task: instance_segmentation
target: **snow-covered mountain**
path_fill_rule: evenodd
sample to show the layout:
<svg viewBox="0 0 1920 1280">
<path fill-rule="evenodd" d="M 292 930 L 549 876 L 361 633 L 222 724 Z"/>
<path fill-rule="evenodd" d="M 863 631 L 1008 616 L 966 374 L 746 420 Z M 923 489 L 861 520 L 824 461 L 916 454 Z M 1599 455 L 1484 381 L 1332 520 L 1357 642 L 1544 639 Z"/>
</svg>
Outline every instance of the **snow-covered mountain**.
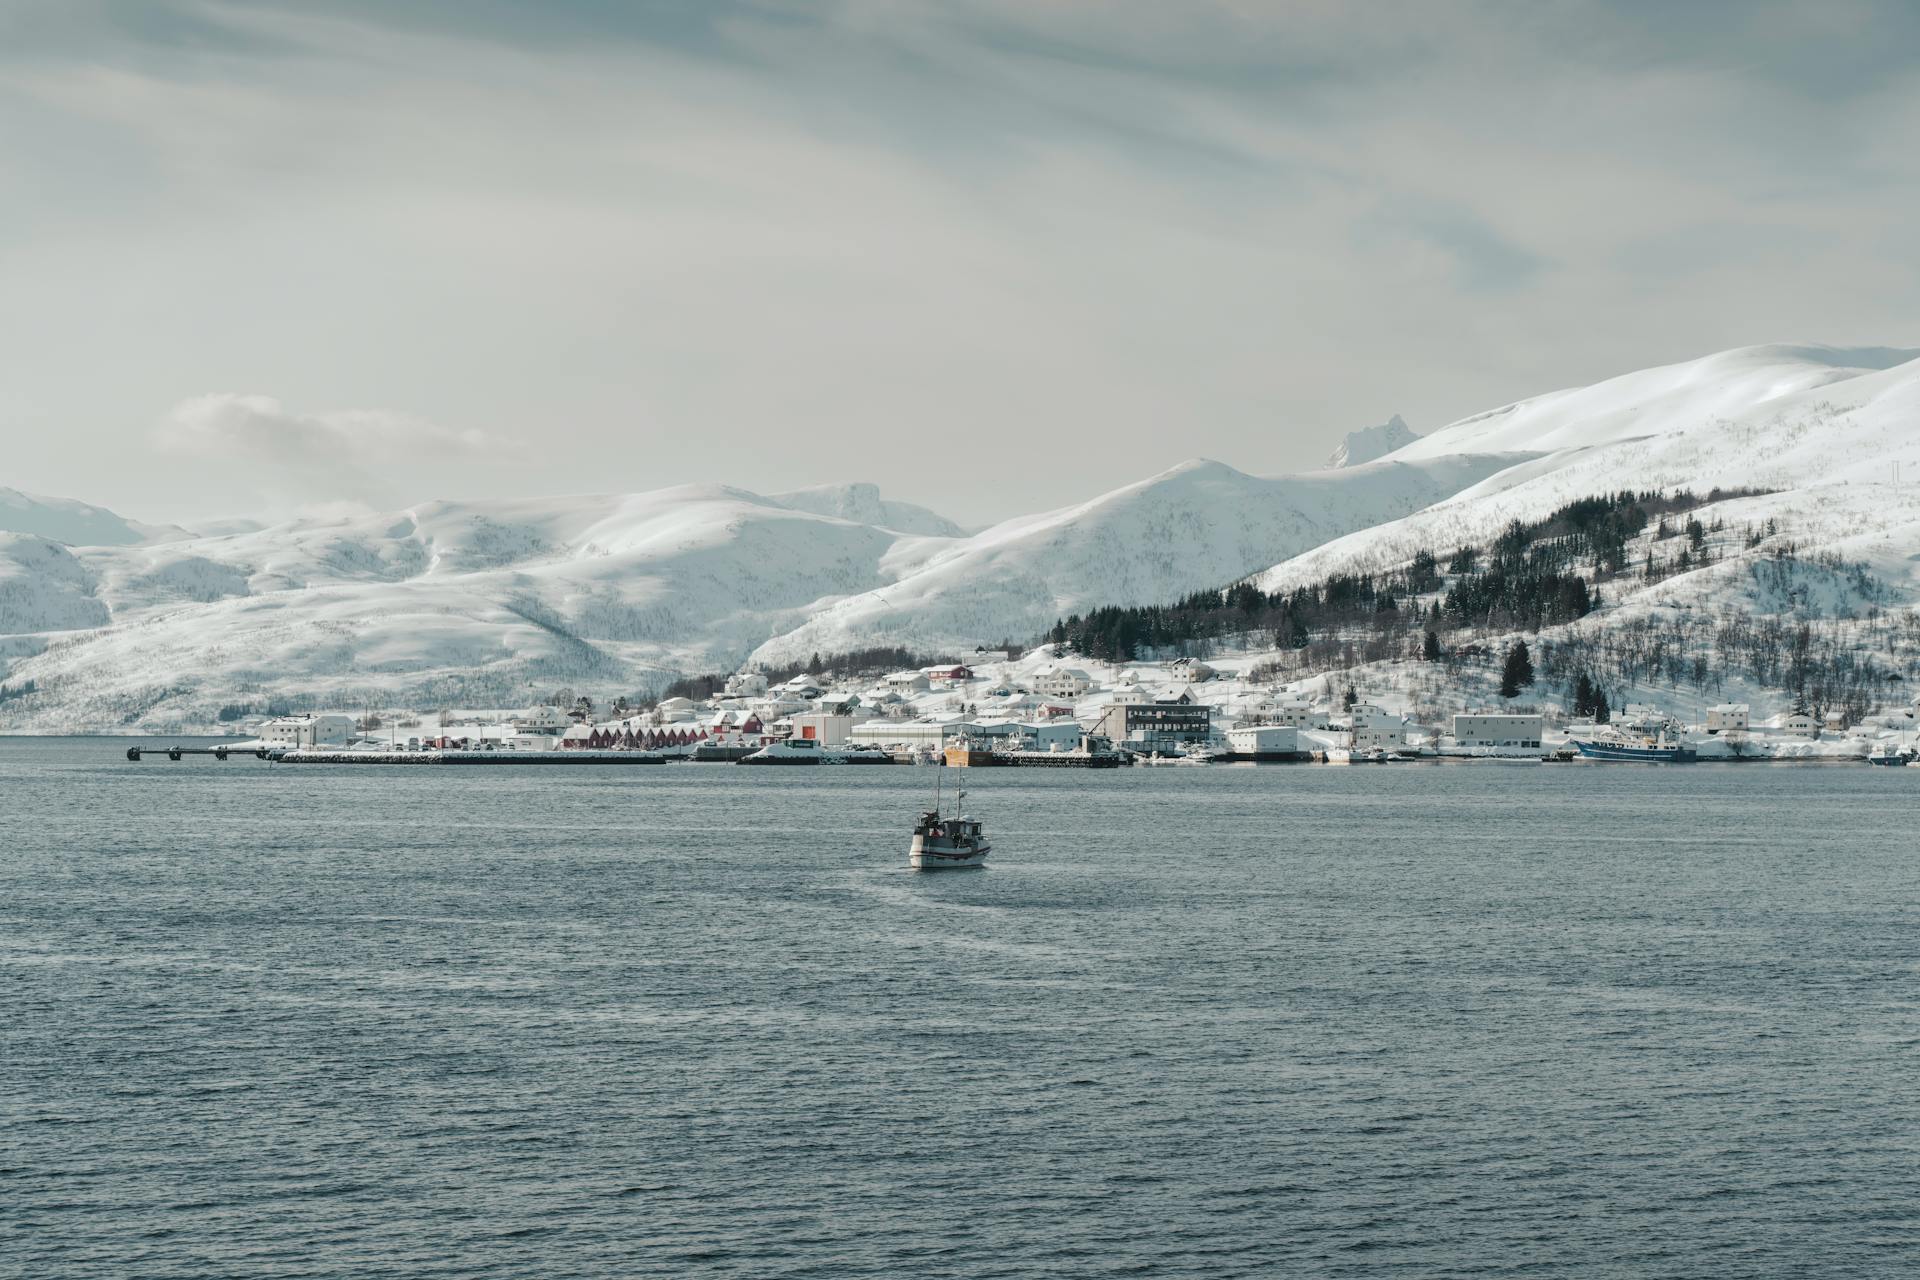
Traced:
<svg viewBox="0 0 1920 1280">
<path fill-rule="evenodd" d="M 1420 548 L 1436 550 L 1484 540 L 1511 519 L 1538 517 L 1577 497 L 1619 490 L 1764 489 L 1777 492 L 1748 506 L 1807 535 L 1813 545 L 1838 535 L 1880 531 L 1904 503 L 1908 485 L 1920 479 L 1920 349 L 1771 345 L 1742 348 L 1524 400 L 1449 425 L 1390 454 L 1391 461 L 1431 461 L 1490 450 L 1528 452 L 1535 456 L 1410 516 L 1342 537 L 1277 565 L 1256 579 L 1269 590 L 1341 569 L 1401 563 Z"/>
<path fill-rule="evenodd" d="M 683 486 L 648 493 L 486 502 L 435 502 L 379 516 L 291 523 L 249 532 L 137 546 L 67 549 L 45 541 L 20 544 L 6 561 L 0 628 L 13 659 L 4 680 L 36 683 L 35 697 L 0 703 L 0 722 L 11 728 L 208 724 L 222 708 L 274 701 L 514 702 L 558 682 L 637 692 L 678 674 L 887 643 L 947 651 L 1010 637 L 1024 641 L 1062 614 L 1108 602 L 1158 602 L 1231 579 L 1338 535 L 1413 511 L 1508 467 L 1514 458 L 1450 457 L 1428 463 L 1388 463 L 1268 480 L 1199 460 L 1084 503 L 966 535 L 941 516 L 858 484 L 768 497 L 722 486 Z"/>
<path fill-rule="evenodd" d="M 154 541 L 131 521 L 99 526 L 118 546 L 34 532 L 0 533 L 0 695 L 34 682 L 32 695 L 0 697 L 0 729 L 33 730 L 206 727 L 224 707 L 293 703 L 513 704 L 561 683 L 613 693 L 655 688 L 671 675 L 892 643 L 930 652 L 1033 637 L 1061 616 L 1107 604 L 1158 603 L 1249 575 L 1273 589 L 1336 570 L 1401 565 L 1415 552 L 1484 541 L 1509 520 L 1543 515 L 1573 498 L 1621 489 L 1768 490 L 1726 499 L 1716 511 L 1730 522 L 1771 521 L 1807 549 L 1836 548 L 1920 597 L 1920 350 L 1750 347 L 1522 401 L 1404 442 L 1386 457 L 1293 476 L 1259 479 L 1216 462 L 1193 461 L 1105 495 L 968 534 L 937 514 L 853 484 L 768 496 L 714 484 L 585 497 L 427 503 L 395 512 Z M 1636 607 L 1739 607 L 1756 582 L 1722 563 L 1648 587 Z M 1357 434 L 1360 446 L 1397 436 L 1396 421 Z"/>
<path fill-rule="evenodd" d="M 1328 458 L 1327 465 L 1330 469 L 1359 465 L 1382 458 L 1419 438 L 1396 413 L 1386 423 L 1349 432 Z"/>
<path fill-rule="evenodd" d="M 103 546 L 124 545 L 189 536 L 188 531 L 174 526 L 154 526 L 127 519 L 109 510 L 74 500 L 30 494 L 12 488 L 0 487 L 0 533 L 28 534 L 72 545 Z"/>
<path fill-rule="evenodd" d="M 1233 581 L 1273 558 L 1414 511 L 1488 477 L 1528 455 L 1461 455 L 1414 463 L 1391 462 L 1270 479 L 1253 477 L 1216 461 L 1192 460 L 1146 480 L 1073 506 L 1007 521 L 964 540 L 908 540 L 895 547 L 882 567 L 889 581 L 878 589 L 824 603 L 802 625 L 767 640 L 752 660 L 772 665 L 879 643 L 932 650 L 1006 638 L 1024 642 L 1065 616 L 1104 604 L 1167 603 L 1194 590 Z"/>
</svg>

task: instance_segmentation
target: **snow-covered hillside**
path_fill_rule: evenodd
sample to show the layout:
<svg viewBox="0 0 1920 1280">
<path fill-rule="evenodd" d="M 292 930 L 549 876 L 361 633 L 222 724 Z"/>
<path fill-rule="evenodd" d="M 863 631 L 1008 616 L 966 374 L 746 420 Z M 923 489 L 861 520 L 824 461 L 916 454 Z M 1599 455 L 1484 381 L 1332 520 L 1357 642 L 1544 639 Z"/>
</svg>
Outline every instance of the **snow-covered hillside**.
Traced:
<svg viewBox="0 0 1920 1280">
<path fill-rule="evenodd" d="M 882 581 L 879 564 L 901 535 L 720 486 L 688 486 L 641 494 L 476 503 L 438 502 L 375 517 L 284 525 L 244 534 L 127 548 L 88 548 L 71 553 L 96 601 L 112 618 L 84 617 L 54 587 L 74 571 L 57 565 L 41 570 L 31 598 L 64 603 L 66 613 L 0 614 L 7 632 L 79 626 L 100 628 L 40 637 L 44 652 L 14 663 L 8 681 L 32 679 L 39 693 L 6 706 L 11 728 L 209 722 L 221 707 L 260 700 L 329 702 L 400 694 L 425 701 L 515 700 L 529 681 L 593 681 L 639 690 L 673 672 L 733 663 L 774 630 L 799 624 L 812 601 L 869 589 Z"/>
<path fill-rule="evenodd" d="M 402 698 L 421 703 L 513 703 L 533 684 L 575 683 L 637 693 L 679 674 L 886 643 L 949 651 L 1010 637 L 1023 642 L 1063 613 L 1108 602 L 1159 602 L 1233 578 L 1328 538 L 1415 510 L 1507 467 L 1514 458 L 1451 457 L 1424 464 L 1385 463 L 1279 479 L 1256 479 L 1214 462 L 1193 462 L 1091 501 L 964 536 L 941 516 L 857 484 L 767 497 L 723 486 L 685 486 L 642 494 L 483 502 L 435 502 L 381 516 L 315 521 L 154 545 L 86 548 L 43 564 L 30 554 L 0 631 L 12 635 L 7 683 L 35 682 L 35 696 L 3 703 L 6 728 L 207 724 L 224 708 L 278 702 L 319 704 Z"/>
<path fill-rule="evenodd" d="M 0 730 L 208 727 L 223 708 L 406 701 L 416 705 L 510 705 L 556 683 L 636 694 L 678 675 L 891 644 L 932 652 L 1032 638 L 1062 616 L 1112 604 L 1162 603 L 1250 575 L 1269 590 L 1487 540 L 1510 520 L 1541 517 L 1572 499 L 1619 490 L 1767 490 L 1726 496 L 1701 515 L 1739 528 L 1770 524 L 1781 540 L 1871 566 L 1879 604 L 1920 599 L 1920 352 L 1774 345 L 1741 349 L 1520 402 L 1408 441 L 1382 460 L 1353 462 L 1402 423 L 1355 434 L 1344 467 L 1267 479 L 1199 460 L 1093 499 L 967 534 L 938 514 L 855 484 L 766 496 L 714 484 L 588 497 L 428 503 L 391 513 L 153 541 L 153 531 L 115 517 L 95 527 L 93 546 L 38 532 L 0 534 L 0 695 Z M 1604 587 L 1609 607 L 1582 625 L 1608 626 L 1667 611 L 1760 609 L 1779 583 L 1741 565 L 1734 545 L 1708 569 Z M 36 510 L 88 513 L 98 509 L 33 499 Z"/>
<path fill-rule="evenodd" d="M 1457 456 L 1410 464 L 1391 462 L 1270 479 L 1250 476 L 1218 462 L 1197 459 L 1085 503 L 1001 523 L 965 540 L 903 542 L 887 560 L 888 585 L 847 599 L 824 603 L 804 624 L 761 645 L 753 659 L 771 665 L 878 643 L 925 649 L 1006 638 L 1025 642 L 1061 617 L 1105 604 L 1160 603 L 1241 577 L 1272 558 L 1419 509 L 1514 464 L 1517 456 Z"/>
<path fill-rule="evenodd" d="M 1276 565 L 1256 580 L 1269 590 L 1339 570 L 1401 564 L 1418 549 L 1441 550 L 1483 540 L 1512 518 L 1534 519 L 1575 498 L 1623 489 L 1646 490 L 1759 488 L 1779 491 L 1761 506 L 1817 541 L 1898 524 L 1877 514 L 1902 504 L 1906 485 L 1920 483 L 1920 350 L 1775 345 L 1743 348 L 1527 400 L 1444 427 L 1390 455 L 1393 461 L 1431 461 L 1491 449 L 1528 450 L 1536 456 L 1408 517 L 1348 535 Z M 1822 509 L 1848 511 L 1843 528 L 1821 518 Z M 1864 495 L 1842 491 L 1872 485 Z"/>
</svg>

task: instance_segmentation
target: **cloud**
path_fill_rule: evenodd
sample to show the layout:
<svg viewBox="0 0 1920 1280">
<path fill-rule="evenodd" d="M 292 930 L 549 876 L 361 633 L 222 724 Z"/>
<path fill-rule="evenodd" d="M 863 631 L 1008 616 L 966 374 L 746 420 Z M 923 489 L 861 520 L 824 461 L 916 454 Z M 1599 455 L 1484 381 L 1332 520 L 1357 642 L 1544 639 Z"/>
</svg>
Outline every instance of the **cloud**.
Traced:
<svg viewBox="0 0 1920 1280">
<path fill-rule="evenodd" d="M 358 409 L 312 413 L 293 412 L 274 397 L 256 394 L 214 393 L 189 398 L 174 406 L 153 428 L 151 442 L 161 452 L 214 463 L 230 478 L 249 483 L 270 500 L 306 502 L 347 500 L 391 503 L 404 491 L 398 478 L 440 468 L 450 472 L 475 459 L 496 459 L 515 450 L 479 430 L 449 428 L 403 412 L 386 409 Z"/>
<path fill-rule="evenodd" d="M 940 479 L 978 520 L 1084 497 L 1201 452 L 1259 472 L 1314 465 L 1346 430 L 1399 412 L 1429 427 L 1515 398 L 1742 343 L 1786 339 L 1911 344 L 1920 206 L 1920 72 L 1906 55 L 1920 10 L 1903 3 L 1459 4 L 1141 0 L 673 0 L 630 6 L 591 0 L 148 0 L 15 0 L 0 14 L 0 345 L 12 358 L 0 421 L 16 467 L 39 487 L 181 519 L 219 512 L 220 496 L 162 511 L 144 492 L 224 483 L 397 492 L 404 501 L 473 484 L 553 492 L 719 479 L 771 491 L 868 475 L 904 498 L 926 483 L 927 441 L 962 438 L 988 463 Z M 386 428 L 229 402 L 167 423 L 169 473 L 108 465 L 157 406 L 207 386 L 275 387 L 293 402 L 400 404 L 522 444 L 512 464 L 419 427 Z"/>
</svg>

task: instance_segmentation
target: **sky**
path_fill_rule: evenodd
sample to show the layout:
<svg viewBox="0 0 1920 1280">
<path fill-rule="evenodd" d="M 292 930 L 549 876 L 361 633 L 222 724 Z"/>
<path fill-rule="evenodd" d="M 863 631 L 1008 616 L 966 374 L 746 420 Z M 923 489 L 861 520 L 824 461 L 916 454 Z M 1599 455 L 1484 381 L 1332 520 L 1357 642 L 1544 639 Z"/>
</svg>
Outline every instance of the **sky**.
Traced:
<svg viewBox="0 0 1920 1280">
<path fill-rule="evenodd" d="M 97 502 L 144 520 L 187 520 L 491 495 L 622 491 L 715 480 L 765 492 L 861 479 L 970 524 L 1083 499 L 1198 455 L 1265 475 L 1317 466 L 1344 432 L 1402 414 L 1418 432 L 1521 397 L 1752 342 L 1920 345 L 1920 7 L 1907 3 L 1632 3 L 1165 0 L 654 0 L 6 0 L 0 17 L 0 485 Z"/>
</svg>

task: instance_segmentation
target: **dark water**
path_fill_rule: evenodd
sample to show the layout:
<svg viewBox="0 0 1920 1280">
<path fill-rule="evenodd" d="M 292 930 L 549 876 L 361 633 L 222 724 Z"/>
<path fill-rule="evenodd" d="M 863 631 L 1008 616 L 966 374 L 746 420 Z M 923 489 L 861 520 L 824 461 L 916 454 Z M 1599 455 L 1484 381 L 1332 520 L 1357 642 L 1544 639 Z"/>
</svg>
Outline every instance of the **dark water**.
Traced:
<svg viewBox="0 0 1920 1280">
<path fill-rule="evenodd" d="M 1920 771 L 1853 768 L 1415 767 L 975 773 L 971 807 L 997 839 L 991 871 L 916 877 L 903 870 L 906 830 L 930 770 L 509 770 L 345 769 L 120 759 L 116 742 L 0 740 L 0 1273 L 23 1276 L 592 1276 L 1893 1275 L 1920 1271 Z"/>
</svg>

